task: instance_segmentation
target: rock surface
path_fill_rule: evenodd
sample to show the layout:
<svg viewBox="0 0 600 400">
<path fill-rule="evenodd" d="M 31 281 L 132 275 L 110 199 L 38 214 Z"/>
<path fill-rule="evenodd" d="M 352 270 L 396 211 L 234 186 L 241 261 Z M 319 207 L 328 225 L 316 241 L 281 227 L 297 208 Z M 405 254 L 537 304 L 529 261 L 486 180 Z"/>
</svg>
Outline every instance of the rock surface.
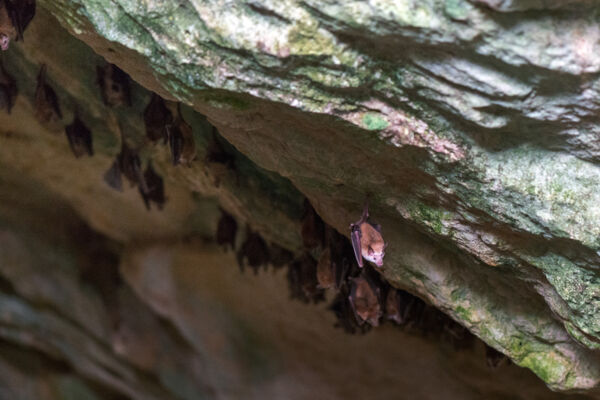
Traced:
<svg viewBox="0 0 600 400">
<path fill-rule="evenodd" d="M 296 386 L 301 380 L 328 398 L 361 398 L 378 389 L 384 399 L 405 389 L 431 399 L 431 388 L 424 386 L 424 371 L 453 390 L 454 398 L 553 397 L 517 366 L 504 367 L 495 374 L 477 366 L 481 353 L 451 354 L 441 345 L 384 328 L 363 337 L 342 337 L 320 310 L 287 302 L 282 276 L 241 277 L 231 272 L 233 259 L 210 245 L 221 206 L 271 242 L 295 252 L 300 251 L 299 221 L 306 196 L 326 223 L 345 234 L 368 196 L 373 217 L 382 224 L 388 245 L 383 276 L 392 284 L 416 294 L 455 319 L 516 364 L 530 369 L 553 390 L 596 393 L 600 380 L 600 332 L 599 303 L 600 226 L 597 121 L 600 59 L 597 8 L 592 1 L 412 1 L 396 2 L 282 1 L 38 0 L 38 13 L 21 42 L 2 55 L 3 66 L 16 78 L 20 93 L 11 115 L 0 115 L 0 253 L 3 279 L 1 337 L 8 343 L 19 343 L 18 353 L 56 372 L 25 374 L 8 350 L 0 367 L 17 380 L 39 375 L 32 390 L 41 398 L 63 398 L 60 393 L 83 391 L 99 398 L 119 394 L 132 398 L 235 398 L 250 386 L 255 397 L 311 397 Z M 141 116 L 150 97 L 147 89 L 183 103 L 182 116 L 192 126 L 198 158 L 188 166 L 170 166 L 168 148 L 147 142 Z M 151 160 L 166 184 L 167 202 L 163 211 L 145 209 L 137 189 L 111 190 L 101 179 L 121 149 L 121 138 L 139 150 L 144 166 Z M 60 127 L 42 126 L 32 117 L 36 75 L 41 63 L 47 64 L 49 80 L 57 91 L 67 125 L 77 112 L 94 134 L 94 157 L 74 158 Z M 102 57 L 126 71 L 134 80 L 131 107 L 105 107 L 96 84 L 96 67 L 105 63 Z M 233 168 L 204 161 L 210 150 L 213 125 L 225 139 L 222 144 L 236 160 Z M 423 365 L 396 370 L 411 360 Z M 365 356 L 348 352 L 363 347 Z M 341 381 L 339 369 L 350 369 Z"/>
</svg>

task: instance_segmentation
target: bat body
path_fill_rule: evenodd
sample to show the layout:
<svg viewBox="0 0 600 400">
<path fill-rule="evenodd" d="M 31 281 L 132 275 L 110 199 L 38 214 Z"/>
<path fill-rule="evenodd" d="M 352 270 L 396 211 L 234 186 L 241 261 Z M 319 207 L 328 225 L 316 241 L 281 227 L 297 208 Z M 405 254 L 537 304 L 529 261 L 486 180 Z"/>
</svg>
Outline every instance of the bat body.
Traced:
<svg viewBox="0 0 600 400">
<path fill-rule="evenodd" d="M 270 261 L 274 268 L 280 268 L 287 265 L 293 261 L 293 254 L 286 249 L 276 244 L 272 243 L 269 249 Z"/>
<path fill-rule="evenodd" d="M 148 192 L 148 188 L 143 174 L 141 168 L 141 161 L 136 151 L 130 148 L 123 139 L 121 151 L 117 156 L 117 160 L 120 172 L 127 178 L 131 186 L 138 185 L 144 192 Z"/>
<path fill-rule="evenodd" d="M 129 106 L 131 105 L 131 92 L 129 76 L 114 64 L 109 64 L 103 67 L 99 66 L 97 68 L 97 82 L 101 90 L 101 94 L 104 104 L 108 106 L 113 107 L 122 105 Z"/>
<path fill-rule="evenodd" d="M 4 51 L 8 49 L 11 41 L 23 40 L 23 33 L 35 15 L 36 7 L 35 0 L 0 0 L 0 49 Z"/>
<path fill-rule="evenodd" d="M 322 253 L 317 264 L 317 278 L 319 287 L 323 289 L 327 289 L 333 287 L 336 283 L 336 279 L 334 267 L 334 264 L 332 263 L 331 252 L 330 248 L 326 248 Z"/>
<path fill-rule="evenodd" d="M 144 174 L 144 182 L 146 187 L 145 191 L 140 183 L 138 187 L 141 196 L 147 209 L 150 210 L 150 206 L 151 202 L 155 203 L 161 211 L 166 201 L 164 190 L 164 185 L 162 177 L 156 173 L 151 164 L 149 163 Z"/>
<path fill-rule="evenodd" d="M 350 226 L 351 234 L 351 239 L 354 250 L 355 256 L 359 266 L 363 268 L 363 258 L 379 267 L 383 266 L 383 261 L 386 245 L 383 239 L 380 226 L 369 222 L 368 204 L 365 205 L 362 216 L 360 220 Z"/>
<path fill-rule="evenodd" d="M 379 287 L 364 273 L 357 277 L 352 279 L 351 280 L 351 288 L 349 298 L 350 303 L 360 323 L 366 322 L 373 326 L 378 326 L 380 317 L 382 316 L 383 312 L 380 296 L 381 296 Z"/>
<path fill-rule="evenodd" d="M 246 233 L 246 239 L 237 254 L 237 260 L 241 271 L 243 272 L 244 268 L 244 259 L 246 259 L 250 267 L 253 268 L 255 274 L 258 274 L 259 266 L 266 266 L 269 261 L 269 255 L 267 245 L 260 235 L 254 232 L 247 226 Z"/>
<path fill-rule="evenodd" d="M 213 127 L 213 136 L 211 142 L 208 144 L 205 159 L 205 165 L 209 171 L 215 187 L 219 187 L 221 181 L 231 170 L 235 170 L 234 160 L 235 160 L 234 156 L 226 152 L 217 136 L 217 132 L 215 127 Z"/>
<path fill-rule="evenodd" d="M 184 121 L 178 107 L 178 115 L 173 124 L 167 127 L 172 158 L 173 165 L 177 165 L 181 163 L 189 164 L 196 158 L 196 149 L 191 126 Z"/>
<path fill-rule="evenodd" d="M 235 219 L 229 214 L 222 210 L 221 211 L 221 216 L 218 223 L 216 237 L 217 244 L 226 248 L 229 245 L 233 251 L 235 248 L 235 240 L 237 232 L 237 223 Z"/>
<path fill-rule="evenodd" d="M 56 94 L 52 87 L 46 82 L 46 66 L 44 63 L 40 69 L 37 80 L 37 84 L 34 103 L 35 105 L 35 115 L 38 121 L 45 124 L 52 122 L 56 122 L 62 119 L 62 115 Z"/>
<path fill-rule="evenodd" d="M 15 103 L 18 92 L 15 79 L 6 71 L 2 63 L 0 61 L 0 109 L 5 109 L 9 115 Z"/>
<path fill-rule="evenodd" d="M 308 249 L 313 249 L 323 244 L 324 236 L 324 224 L 323 222 L 307 199 L 305 199 L 304 206 L 304 211 L 302 219 L 301 232 L 304 247 Z"/>
<path fill-rule="evenodd" d="M 494 368 L 494 369 L 500 366 L 507 358 L 504 354 L 487 345 L 485 346 L 486 350 L 486 362 L 489 368 Z"/>
<path fill-rule="evenodd" d="M 167 127 L 173 123 L 173 116 L 170 110 L 166 106 L 164 101 L 160 96 L 153 92 L 150 102 L 144 111 L 144 120 L 147 138 L 154 142 L 161 140 L 165 143 L 167 143 L 168 135 Z"/>
<path fill-rule="evenodd" d="M 324 291 L 318 287 L 317 274 L 317 265 L 313 258 L 307 253 L 305 253 L 291 264 L 288 270 L 288 275 L 287 275 L 290 292 L 291 297 L 306 303 L 318 303 L 325 300 Z"/>
<path fill-rule="evenodd" d="M 92 134 L 91 132 L 80 119 L 76 114 L 73 122 L 69 125 L 65 127 L 65 132 L 67 136 L 70 146 L 75 157 L 79 158 L 87 153 L 89 156 L 93 156 L 92 138 Z"/>
<path fill-rule="evenodd" d="M 112 188 L 118 191 L 123 191 L 122 185 L 121 172 L 118 160 L 115 160 L 109 169 L 104 175 L 104 181 Z"/>
</svg>

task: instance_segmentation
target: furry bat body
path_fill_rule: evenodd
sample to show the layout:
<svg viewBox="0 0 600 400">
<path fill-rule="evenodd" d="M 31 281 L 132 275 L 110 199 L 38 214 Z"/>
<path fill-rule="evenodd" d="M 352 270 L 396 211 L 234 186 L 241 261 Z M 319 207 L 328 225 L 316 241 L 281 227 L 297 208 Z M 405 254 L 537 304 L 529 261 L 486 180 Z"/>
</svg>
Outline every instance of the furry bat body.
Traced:
<svg viewBox="0 0 600 400">
<path fill-rule="evenodd" d="M 111 107 L 122 105 L 131 106 L 131 89 L 128 75 L 114 64 L 109 64 L 103 67 L 99 66 L 97 68 L 97 82 L 101 90 L 101 94 L 104 104 Z"/>
<path fill-rule="evenodd" d="M 23 40 L 23 33 L 35 15 L 36 7 L 35 0 L 0 0 L 0 49 L 4 51 L 8 50 L 10 42 L 11 41 Z"/>
<path fill-rule="evenodd" d="M 380 226 L 369 222 L 368 204 L 365 204 L 361 219 L 355 223 L 350 225 L 351 235 L 351 239 L 354 250 L 355 256 L 359 266 L 363 268 L 363 258 L 379 267 L 383 266 L 383 261 L 386 245 L 383 239 Z"/>
<path fill-rule="evenodd" d="M 167 127 L 173 123 L 173 116 L 170 110 L 166 106 L 164 101 L 160 96 L 153 92 L 150 102 L 144 111 L 144 120 L 147 138 L 148 137 L 151 141 L 156 142 L 162 139 L 165 144 L 168 139 L 168 134 Z"/>
<path fill-rule="evenodd" d="M 45 124 L 52 122 L 56 122 L 62 119 L 62 115 L 56 94 L 52 87 L 46 82 L 46 66 L 44 63 L 40 69 L 37 80 L 37 85 L 35 95 L 35 115 L 38 121 Z"/>
<path fill-rule="evenodd" d="M 78 158 L 87 153 L 89 156 L 93 156 L 92 137 L 92 133 L 85 125 L 76 114 L 73 122 L 64 129 L 67 136 L 70 146 L 74 155 Z"/>
<path fill-rule="evenodd" d="M 9 115 L 11 110 L 15 103 L 18 92 L 15 79 L 7 72 L 0 61 L 0 109 L 5 109 Z"/>
<path fill-rule="evenodd" d="M 196 149 L 191 126 L 185 122 L 181 114 L 180 107 L 178 105 L 178 114 L 176 119 L 172 125 L 168 125 L 167 129 L 172 157 L 173 166 L 184 162 L 189 166 L 196 156 Z"/>
</svg>

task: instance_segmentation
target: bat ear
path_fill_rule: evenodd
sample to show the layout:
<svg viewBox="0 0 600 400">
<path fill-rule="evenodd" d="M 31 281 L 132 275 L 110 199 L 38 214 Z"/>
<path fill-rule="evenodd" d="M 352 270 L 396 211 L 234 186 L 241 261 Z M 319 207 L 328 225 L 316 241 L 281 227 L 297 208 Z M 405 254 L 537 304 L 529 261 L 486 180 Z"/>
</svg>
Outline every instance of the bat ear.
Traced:
<svg viewBox="0 0 600 400">
<path fill-rule="evenodd" d="M 368 253 L 369 255 L 373 255 L 374 252 L 372 248 L 371 247 L 370 245 L 368 248 Z"/>
</svg>

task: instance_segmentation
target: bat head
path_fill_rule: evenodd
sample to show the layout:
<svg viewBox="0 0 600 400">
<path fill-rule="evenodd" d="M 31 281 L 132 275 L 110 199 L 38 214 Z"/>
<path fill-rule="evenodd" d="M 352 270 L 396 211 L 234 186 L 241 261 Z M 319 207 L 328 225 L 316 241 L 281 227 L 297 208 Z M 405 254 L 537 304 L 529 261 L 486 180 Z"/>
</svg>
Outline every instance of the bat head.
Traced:
<svg viewBox="0 0 600 400">
<path fill-rule="evenodd" d="M 383 259 L 385 255 L 385 246 L 379 248 L 377 247 L 368 246 L 367 254 L 363 254 L 363 257 L 368 260 L 368 261 L 373 263 L 379 267 L 383 266 Z"/>
<path fill-rule="evenodd" d="M 2 51 L 4 51 L 8 50 L 10 41 L 10 37 L 5 34 L 0 34 L 0 47 Z"/>
</svg>

